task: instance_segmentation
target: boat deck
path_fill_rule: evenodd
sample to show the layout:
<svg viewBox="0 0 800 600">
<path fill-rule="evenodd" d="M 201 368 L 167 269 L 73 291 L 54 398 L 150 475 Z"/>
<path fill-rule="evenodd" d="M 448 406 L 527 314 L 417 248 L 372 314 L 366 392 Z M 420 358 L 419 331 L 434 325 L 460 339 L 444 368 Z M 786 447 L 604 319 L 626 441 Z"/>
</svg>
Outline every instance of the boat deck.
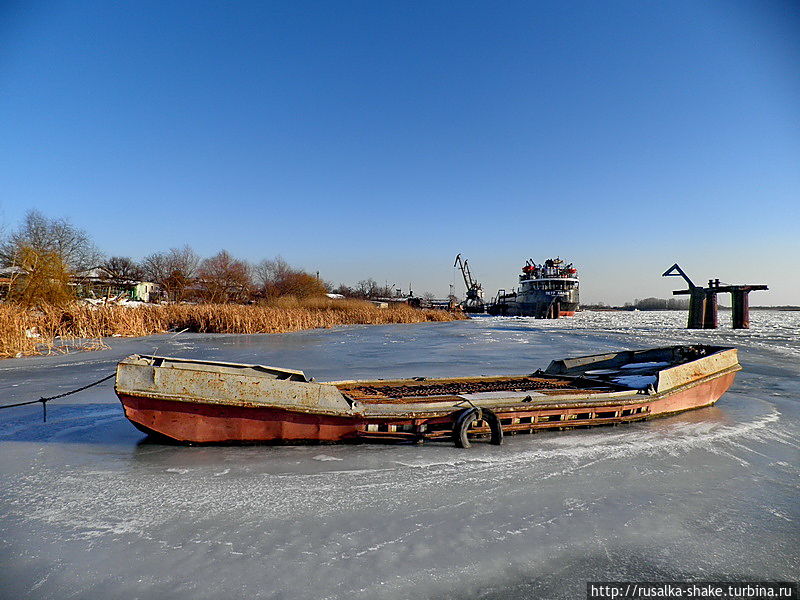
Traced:
<svg viewBox="0 0 800 600">
<path fill-rule="evenodd" d="M 544 396 L 577 393 L 606 393 L 619 390 L 621 387 L 583 378 L 573 378 L 532 375 L 526 376 L 450 379 L 426 380 L 408 380 L 335 383 L 339 390 L 350 398 L 365 404 L 404 404 L 451 400 L 462 400 L 466 397 L 483 394 L 500 395 L 504 392 L 516 394 L 530 392 L 532 396 Z"/>
</svg>

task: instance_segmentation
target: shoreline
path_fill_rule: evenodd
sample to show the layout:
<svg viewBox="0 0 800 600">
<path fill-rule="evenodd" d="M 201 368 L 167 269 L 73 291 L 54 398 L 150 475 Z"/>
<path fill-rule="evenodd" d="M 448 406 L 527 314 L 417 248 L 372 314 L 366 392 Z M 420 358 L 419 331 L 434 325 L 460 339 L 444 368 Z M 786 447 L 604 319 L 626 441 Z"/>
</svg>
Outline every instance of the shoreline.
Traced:
<svg viewBox="0 0 800 600">
<path fill-rule="evenodd" d="M 89 306 L 75 304 L 64 308 L 50 307 L 31 309 L 0 303 L 0 359 L 18 358 L 99 350 L 105 348 L 104 338 L 118 337 L 133 338 L 187 331 L 192 333 L 257 334 L 286 333 L 345 325 L 373 325 L 451 321 L 467 319 L 466 315 L 439 310 L 413 308 L 403 305 L 380 308 L 368 302 L 355 300 L 340 301 L 314 298 L 309 300 L 281 299 L 270 305 L 184 304 L 128 307 L 120 306 Z"/>
</svg>

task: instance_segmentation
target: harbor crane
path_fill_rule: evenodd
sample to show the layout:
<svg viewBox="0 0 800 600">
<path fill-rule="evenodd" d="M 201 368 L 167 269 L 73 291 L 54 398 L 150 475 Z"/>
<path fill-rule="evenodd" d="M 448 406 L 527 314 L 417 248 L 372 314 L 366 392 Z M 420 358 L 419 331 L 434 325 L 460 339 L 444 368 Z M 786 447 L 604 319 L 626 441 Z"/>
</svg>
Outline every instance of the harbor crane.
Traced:
<svg viewBox="0 0 800 600">
<path fill-rule="evenodd" d="M 466 287 L 466 299 L 461 304 L 466 312 L 476 312 L 481 313 L 485 311 L 485 306 L 483 292 L 481 284 L 474 280 L 468 265 L 468 260 L 462 258 L 460 252 L 456 257 L 453 267 L 459 267 L 461 271 Z"/>
</svg>

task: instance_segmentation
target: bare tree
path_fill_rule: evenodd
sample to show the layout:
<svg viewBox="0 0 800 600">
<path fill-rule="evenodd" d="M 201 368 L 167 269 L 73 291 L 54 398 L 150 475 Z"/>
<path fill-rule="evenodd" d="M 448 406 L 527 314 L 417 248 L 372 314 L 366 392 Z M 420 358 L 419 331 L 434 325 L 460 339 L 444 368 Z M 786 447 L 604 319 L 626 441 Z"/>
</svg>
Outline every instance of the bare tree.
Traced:
<svg viewBox="0 0 800 600">
<path fill-rule="evenodd" d="M 145 277 L 146 278 L 160 285 L 169 277 L 169 269 L 167 256 L 166 252 L 150 254 L 143 258 L 141 264 Z"/>
<path fill-rule="evenodd" d="M 255 265 L 253 269 L 254 279 L 257 286 L 264 292 L 278 281 L 282 280 L 293 270 L 287 262 L 280 256 L 274 257 L 276 258 L 263 260 Z"/>
<path fill-rule="evenodd" d="M 100 264 L 100 268 L 104 270 L 112 280 L 121 282 L 126 281 L 138 281 L 144 278 L 144 270 L 129 257 L 123 257 L 115 256 L 106 260 Z"/>
<path fill-rule="evenodd" d="M 200 259 L 189 246 L 185 246 L 181 248 L 173 248 L 166 252 L 152 254 L 142 259 L 142 267 L 147 278 L 160 285 L 163 289 L 168 299 L 178 302 L 186 298 L 189 286 L 193 283 L 196 276 Z"/>
<path fill-rule="evenodd" d="M 359 296 L 363 298 L 374 298 L 378 297 L 378 285 L 376 281 L 371 278 L 367 278 L 369 279 L 359 281 L 356 286 L 356 290 Z"/>
<path fill-rule="evenodd" d="M 362 298 L 361 294 L 356 289 L 346 285 L 347 284 L 340 284 L 336 287 L 331 286 L 331 291 L 336 294 L 344 296 L 348 298 Z"/>
<path fill-rule="evenodd" d="M 20 266 L 23 247 L 41 256 L 47 255 L 58 258 L 69 272 L 76 273 L 97 266 L 102 256 L 86 232 L 74 226 L 67 219 L 50 219 L 38 211 L 32 209 L 26 215 L 21 225 L 0 244 L 0 262 L 4 266 Z"/>
<path fill-rule="evenodd" d="M 390 298 L 395 296 L 395 291 L 392 286 L 387 284 L 382 286 L 377 283 L 373 278 L 367 278 L 369 279 L 359 281 L 356 287 L 356 291 L 359 297 L 371 299 L 380 298 Z"/>
<path fill-rule="evenodd" d="M 245 301 L 249 295 L 250 281 L 249 269 L 246 262 L 234 259 L 227 251 L 222 250 L 215 256 L 202 261 L 199 268 L 198 277 L 202 297 L 205 301 L 214 303 L 241 302 Z"/>
<path fill-rule="evenodd" d="M 276 282 L 276 284 L 270 291 L 269 296 L 285 296 L 289 295 L 303 298 L 317 296 L 323 296 L 329 292 L 323 283 L 315 276 L 303 271 L 292 271 L 280 280 Z"/>
<path fill-rule="evenodd" d="M 256 279 L 262 295 L 269 298 L 289 295 L 299 297 L 322 296 L 328 292 L 328 286 L 317 277 L 302 270 L 293 268 L 283 259 L 279 256 L 273 259 L 261 261 L 254 269 Z"/>
</svg>

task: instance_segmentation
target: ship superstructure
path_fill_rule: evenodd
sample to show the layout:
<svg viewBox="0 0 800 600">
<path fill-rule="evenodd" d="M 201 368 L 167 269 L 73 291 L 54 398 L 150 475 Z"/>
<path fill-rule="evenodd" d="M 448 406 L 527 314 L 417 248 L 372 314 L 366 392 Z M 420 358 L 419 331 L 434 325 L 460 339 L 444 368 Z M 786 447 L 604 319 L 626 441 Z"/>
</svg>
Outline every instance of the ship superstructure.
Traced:
<svg viewBox="0 0 800 600">
<path fill-rule="evenodd" d="M 548 259 L 540 265 L 529 259 L 522 268 L 517 288 L 508 294 L 504 289 L 499 291 L 494 301 L 488 308 L 489 313 L 495 315 L 530 316 L 538 318 L 556 318 L 573 316 L 579 305 L 579 282 L 577 270 L 572 263 L 566 264 L 559 257 Z"/>
</svg>

